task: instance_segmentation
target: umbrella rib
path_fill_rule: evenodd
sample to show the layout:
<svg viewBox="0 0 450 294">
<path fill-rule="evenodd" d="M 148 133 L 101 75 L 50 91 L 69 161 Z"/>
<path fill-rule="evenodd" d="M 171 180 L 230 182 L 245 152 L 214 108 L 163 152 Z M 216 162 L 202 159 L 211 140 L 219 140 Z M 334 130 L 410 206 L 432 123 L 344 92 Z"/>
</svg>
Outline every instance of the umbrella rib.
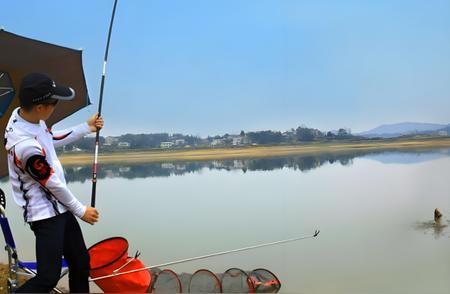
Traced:
<svg viewBox="0 0 450 294">
<path fill-rule="evenodd" d="M 14 91 L 11 90 L 9 91 L 8 91 L 4 93 L 0 94 L 0 98 L 1 97 L 10 93 Z"/>
</svg>

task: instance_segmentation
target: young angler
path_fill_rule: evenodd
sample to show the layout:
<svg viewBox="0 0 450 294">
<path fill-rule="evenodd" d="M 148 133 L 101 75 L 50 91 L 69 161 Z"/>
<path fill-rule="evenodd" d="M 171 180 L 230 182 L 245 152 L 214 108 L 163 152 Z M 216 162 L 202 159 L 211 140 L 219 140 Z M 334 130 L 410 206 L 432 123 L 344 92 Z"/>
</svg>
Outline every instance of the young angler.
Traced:
<svg viewBox="0 0 450 294">
<path fill-rule="evenodd" d="M 94 115 L 87 122 L 66 130 L 54 132 L 48 129 L 45 122 L 52 114 L 59 100 L 72 100 L 75 96 L 74 90 L 68 87 L 58 85 L 50 78 L 44 74 L 34 73 L 23 78 L 19 91 L 20 107 L 14 110 L 9 120 L 5 134 L 5 145 L 8 155 L 9 175 L 16 203 L 23 208 L 23 217 L 35 234 L 36 242 L 37 275 L 20 287 L 16 292 L 37 292 L 42 293 L 51 291 L 56 285 L 59 279 L 61 271 L 62 257 L 66 258 L 69 268 L 69 282 L 70 292 L 89 292 L 89 257 L 80 227 L 75 216 L 92 225 L 98 221 L 99 215 L 95 208 L 86 206 L 79 202 L 67 187 L 62 166 L 56 155 L 55 147 L 71 143 L 96 130 L 103 127 L 103 119 Z"/>
</svg>

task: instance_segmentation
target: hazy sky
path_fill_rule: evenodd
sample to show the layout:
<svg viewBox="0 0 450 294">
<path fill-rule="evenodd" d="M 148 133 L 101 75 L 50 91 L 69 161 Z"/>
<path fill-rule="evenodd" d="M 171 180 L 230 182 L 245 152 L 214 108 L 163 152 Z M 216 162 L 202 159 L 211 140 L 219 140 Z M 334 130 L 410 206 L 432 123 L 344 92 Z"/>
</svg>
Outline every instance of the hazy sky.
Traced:
<svg viewBox="0 0 450 294">
<path fill-rule="evenodd" d="M 147 132 L 179 132 L 200 135 L 231 133 L 262 129 L 284 130 L 301 125 L 327 130 L 343 127 L 350 128 L 355 132 L 370 129 L 381 124 L 408 121 L 450 123 L 450 1 L 351 1 L 225 0 L 221 1 L 167 0 L 119 0 L 111 44 L 103 108 L 107 125 L 102 135 Z M 93 105 L 64 121 L 59 127 L 75 124 L 96 111 L 104 50 L 113 0 L 39 0 L 1 0 L 0 26 L 13 33 L 74 48 L 84 48 L 84 66 Z"/>
</svg>

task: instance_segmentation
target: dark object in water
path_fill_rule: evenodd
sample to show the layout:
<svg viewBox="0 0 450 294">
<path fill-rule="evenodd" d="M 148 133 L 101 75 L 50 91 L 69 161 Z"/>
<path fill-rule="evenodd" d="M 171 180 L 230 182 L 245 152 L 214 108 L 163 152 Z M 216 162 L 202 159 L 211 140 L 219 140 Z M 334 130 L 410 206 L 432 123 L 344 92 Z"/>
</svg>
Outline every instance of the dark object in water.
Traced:
<svg viewBox="0 0 450 294">
<path fill-rule="evenodd" d="M 434 211 L 434 219 L 436 223 L 440 221 L 442 217 L 442 213 L 440 212 L 438 208 L 437 207 Z"/>
</svg>

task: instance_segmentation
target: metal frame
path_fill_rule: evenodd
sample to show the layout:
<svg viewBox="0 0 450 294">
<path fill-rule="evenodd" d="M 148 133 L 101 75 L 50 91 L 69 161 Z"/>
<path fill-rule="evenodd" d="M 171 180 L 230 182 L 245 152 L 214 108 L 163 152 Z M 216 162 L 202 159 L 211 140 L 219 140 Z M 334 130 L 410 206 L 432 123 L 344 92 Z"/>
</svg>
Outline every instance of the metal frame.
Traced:
<svg viewBox="0 0 450 294">
<path fill-rule="evenodd" d="M 18 254 L 9 224 L 4 207 L 0 204 L 0 217 L 3 223 L 2 226 L 2 231 L 4 235 L 5 239 L 5 250 L 7 251 L 8 259 L 8 263 L 9 269 L 7 282 L 8 292 L 14 292 L 18 288 L 19 278 L 21 276 L 25 276 L 32 277 L 36 276 L 36 271 L 33 270 L 25 266 L 23 262 L 18 259 Z M 68 274 L 69 270 L 67 267 L 63 267 L 60 279 Z M 56 287 L 52 290 L 57 293 L 64 293 L 63 291 Z M 9 232 L 5 232 L 4 227 L 5 226 L 9 228 Z M 8 242 L 8 237 L 9 237 L 11 242 Z"/>
</svg>

